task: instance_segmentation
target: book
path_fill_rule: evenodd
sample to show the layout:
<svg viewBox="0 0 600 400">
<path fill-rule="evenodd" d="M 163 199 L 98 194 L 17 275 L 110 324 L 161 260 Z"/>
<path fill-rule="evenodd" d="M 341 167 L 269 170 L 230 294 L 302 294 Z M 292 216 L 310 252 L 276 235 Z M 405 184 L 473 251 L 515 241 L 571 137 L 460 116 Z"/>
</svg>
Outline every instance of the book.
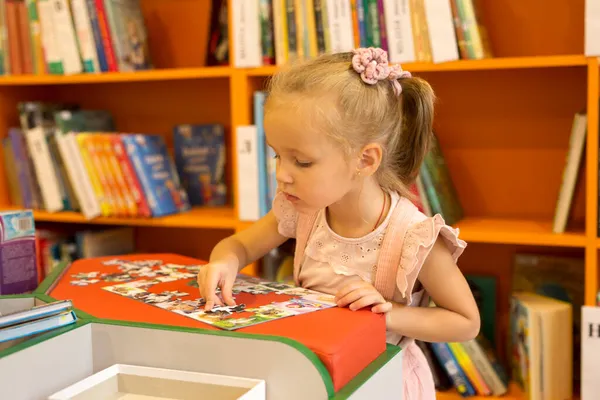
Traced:
<svg viewBox="0 0 600 400">
<path fill-rule="evenodd" d="M 183 186 L 187 193 L 191 206 L 224 206 L 227 202 L 227 189 L 225 181 L 224 169 L 226 160 L 226 153 L 224 127 L 220 124 L 213 124 L 197 125 L 183 124 L 175 127 L 173 131 L 175 164 Z"/>
<path fill-rule="evenodd" d="M 30 322 L 38 319 L 56 315 L 69 310 L 73 307 L 71 300 L 61 300 L 55 302 L 38 305 L 28 309 L 7 313 L 3 315 L 0 314 L 0 330 L 8 327 Z"/>
<path fill-rule="evenodd" d="M 47 316 L 23 323 L 9 326 L 0 329 L 0 343 L 8 342 L 8 341 L 30 336 L 71 324 L 76 322 L 78 318 L 73 310 L 67 310 L 60 313 Z"/>
<path fill-rule="evenodd" d="M 6 211 L 0 213 L 0 227 L 1 231 L 0 242 L 0 249 L 2 261 L 0 265 L 0 295 L 13 294 L 19 294 L 31 291 L 37 287 L 38 281 L 38 274 L 36 258 L 36 249 L 35 226 L 32 210 L 17 210 L 15 211 Z"/>
<path fill-rule="evenodd" d="M 570 399 L 573 395 L 573 349 L 572 320 L 573 316 L 572 305 L 567 302 L 529 292 L 512 293 L 510 300 L 510 348 L 512 377 L 522 389 L 526 398 L 533 400 Z"/>
<path fill-rule="evenodd" d="M 123 134 L 121 138 L 127 153 L 130 158 L 147 200 L 153 216 L 161 216 L 189 210 L 190 206 L 187 194 L 181 185 L 174 162 L 168 151 L 163 137 L 159 135 L 129 134 Z"/>
</svg>

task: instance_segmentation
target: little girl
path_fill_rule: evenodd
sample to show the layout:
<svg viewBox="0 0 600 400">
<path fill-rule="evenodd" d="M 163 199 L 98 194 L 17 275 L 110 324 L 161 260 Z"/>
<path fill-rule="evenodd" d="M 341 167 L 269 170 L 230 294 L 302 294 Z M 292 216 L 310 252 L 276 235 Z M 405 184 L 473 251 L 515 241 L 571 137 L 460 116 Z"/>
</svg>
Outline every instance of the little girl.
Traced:
<svg viewBox="0 0 600 400">
<path fill-rule="evenodd" d="M 386 314 L 387 342 L 400 345 L 404 350 L 404 399 L 435 399 L 435 390 L 432 375 L 426 360 L 414 340 L 437 342 L 465 341 L 475 337 L 480 329 L 479 313 L 469 287 L 456 262 L 467 244 L 458 237 L 458 231 L 445 224 L 441 216 L 426 217 L 411 203 L 409 187 L 416 178 L 432 137 L 434 93 L 426 82 L 395 66 L 389 65 L 386 52 L 377 48 L 361 48 L 349 53 L 325 55 L 281 70 L 273 77 L 265 106 L 264 127 L 268 144 L 276 152 L 278 190 L 271 212 L 247 229 L 221 241 L 211 253 L 209 263 L 200 270 L 198 277 L 200 295 L 207 300 L 206 310 L 217 304 L 234 305 L 231 288 L 238 271 L 290 238 L 296 238 L 294 277 L 300 286 L 334 295 L 339 306 L 356 310 L 368 307 L 373 312 Z M 381 277 L 377 272 L 382 259 L 387 262 L 395 249 L 398 256 L 393 275 Z M 394 236 L 396 246 L 385 247 L 386 233 Z M 221 288 L 222 300 L 214 294 L 217 287 Z M 435 302 L 436 307 L 428 307 L 430 298 Z"/>
</svg>

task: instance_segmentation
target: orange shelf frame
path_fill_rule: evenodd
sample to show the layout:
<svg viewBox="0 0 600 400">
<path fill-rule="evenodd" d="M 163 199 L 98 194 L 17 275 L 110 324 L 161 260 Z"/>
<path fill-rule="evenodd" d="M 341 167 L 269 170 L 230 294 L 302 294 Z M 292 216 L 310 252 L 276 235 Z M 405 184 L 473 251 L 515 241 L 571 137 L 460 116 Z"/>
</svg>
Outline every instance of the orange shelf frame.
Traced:
<svg viewBox="0 0 600 400">
<path fill-rule="evenodd" d="M 403 69 L 410 71 L 419 72 L 456 71 L 488 70 L 507 69 L 544 68 L 586 66 L 590 60 L 586 56 L 582 55 L 559 55 L 557 56 L 512 57 L 499 57 L 477 60 L 462 60 L 440 63 L 406 63 L 402 65 Z M 279 66 L 266 66 L 264 67 L 242 69 L 250 76 L 269 76 L 276 72 Z"/>
<path fill-rule="evenodd" d="M 17 75 L 0 77 L 0 86 L 60 85 L 73 84 L 108 83 L 182 80 L 214 78 L 226 78 L 236 74 L 265 77 L 274 74 L 279 66 L 269 66 L 254 68 L 235 68 L 227 66 L 216 66 L 214 67 L 179 68 L 164 68 L 151 70 L 130 72 L 112 72 L 89 74 L 57 75 L 46 74 L 42 75 Z M 566 55 L 564 56 L 523 57 L 501 57 L 478 60 L 463 60 L 441 63 L 411 63 L 403 64 L 404 69 L 417 72 L 490 70 L 582 66 L 587 65 L 591 60 L 582 55 Z"/>
<path fill-rule="evenodd" d="M 572 232 L 557 234 L 551 232 L 551 222 L 530 220 L 495 219 L 483 218 L 464 218 L 455 227 L 460 230 L 460 238 L 468 242 L 506 244 L 570 247 L 585 247 L 588 241 L 584 233 Z M 74 212 L 57 212 L 53 213 L 39 210 L 34 210 L 34 216 L 37 221 L 69 223 L 82 223 L 112 225 L 168 227 L 185 228 L 214 228 L 243 230 L 251 225 L 252 221 L 240 221 L 235 217 L 234 210 L 230 208 L 195 208 L 188 212 L 163 217 L 153 218 L 100 217 L 92 219 L 86 219 L 82 214 Z M 595 243 L 600 249 L 600 238 Z"/>
<path fill-rule="evenodd" d="M 559 234 L 552 233 L 552 222 L 548 221 L 500 219 L 478 218 L 465 218 L 457 223 L 456 226 L 460 231 L 460 237 L 467 242 L 492 243 L 505 244 L 574 247 L 585 247 L 587 240 L 586 236 L 584 232 L 570 232 Z"/>
<path fill-rule="evenodd" d="M 69 75 L 53 75 L 49 74 L 39 75 L 22 75 L 6 76 L 0 77 L 0 86 L 55 85 L 77 84 L 106 83 L 133 82 L 182 80 L 212 78 L 226 78 L 231 76 L 234 69 L 230 67 L 225 67 L 217 66 L 215 67 L 181 68 L 170 68 L 128 72 L 114 72 L 77 74 Z"/>
<path fill-rule="evenodd" d="M 39 210 L 34 210 L 34 217 L 35 221 L 87 224 L 119 225 L 130 226 L 166 227 L 181 228 L 207 228 L 236 229 L 238 224 L 232 208 L 194 208 L 187 212 L 160 217 L 152 218 L 99 217 L 91 219 L 85 218 L 81 213 L 73 212 L 50 212 Z"/>
</svg>

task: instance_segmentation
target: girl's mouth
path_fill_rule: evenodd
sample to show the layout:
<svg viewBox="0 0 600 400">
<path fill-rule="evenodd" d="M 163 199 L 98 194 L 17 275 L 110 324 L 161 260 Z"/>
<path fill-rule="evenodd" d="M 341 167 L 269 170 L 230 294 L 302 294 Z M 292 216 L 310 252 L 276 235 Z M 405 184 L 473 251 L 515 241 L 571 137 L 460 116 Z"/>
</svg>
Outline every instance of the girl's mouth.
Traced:
<svg viewBox="0 0 600 400">
<path fill-rule="evenodd" d="M 286 193 L 285 192 L 285 196 L 288 201 L 292 202 L 296 202 L 300 199 L 299 198 L 290 194 Z"/>
</svg>

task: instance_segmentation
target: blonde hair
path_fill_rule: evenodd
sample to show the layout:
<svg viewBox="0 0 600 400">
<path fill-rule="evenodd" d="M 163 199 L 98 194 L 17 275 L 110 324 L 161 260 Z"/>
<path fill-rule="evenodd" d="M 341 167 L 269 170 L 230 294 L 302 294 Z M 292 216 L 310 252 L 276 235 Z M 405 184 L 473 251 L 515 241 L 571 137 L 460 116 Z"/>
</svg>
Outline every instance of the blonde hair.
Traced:
<svg viewBox="0 0 600 400">
<path fill-rule="evenodd" d="M 335 140 L 339 143 L 348 155 L 371 142 L 380 143 L 383 151 L 382 161 L 376 177 L 383 190 L 399 192 L 403 196 L 411 197 L 409 187 L 418 175 L 423 160 L 432 140 L 432 129 L 435 97 L 431 86 L 424 80 L 414 77 L 399 79 L 402 90 L 400 96 L 396 95 L 389 80 L 380 81 L 373 85 L 364 83 L 351 65 L 353 53 L 326 54 L 310 60 L 288 65 L 275 74 L 269 82 L 265 112 L 270 112 L 286 96 L 293 95 L 299 107 L 302 103 L 311 107 L 311 118 Z"/>
</svg>

